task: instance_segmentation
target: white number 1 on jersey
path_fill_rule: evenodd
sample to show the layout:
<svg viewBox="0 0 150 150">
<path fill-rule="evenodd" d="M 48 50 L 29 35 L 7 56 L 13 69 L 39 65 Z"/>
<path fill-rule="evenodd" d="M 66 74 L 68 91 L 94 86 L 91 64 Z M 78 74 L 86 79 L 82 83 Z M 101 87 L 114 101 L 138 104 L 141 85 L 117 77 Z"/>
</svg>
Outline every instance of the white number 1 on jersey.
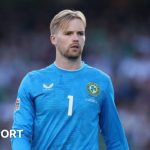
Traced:
<svg viewBox="0 0 150 150">
<path fill-rule="evenodd" d="M 68 110 L 68 116 L 72 116 L 73 110 L 73 96 L 69 95 L 68 96 L 69 103 Z"/>
</svg>

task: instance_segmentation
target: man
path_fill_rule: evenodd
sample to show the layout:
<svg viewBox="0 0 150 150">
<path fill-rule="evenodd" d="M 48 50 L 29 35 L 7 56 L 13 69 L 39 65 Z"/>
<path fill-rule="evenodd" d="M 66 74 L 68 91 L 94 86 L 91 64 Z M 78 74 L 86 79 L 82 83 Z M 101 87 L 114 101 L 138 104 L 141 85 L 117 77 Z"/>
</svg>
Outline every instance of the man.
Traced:
<svg viewBox="0 0 150 150">
<path fill-rule="evenodd" d="M 56 58 L 55 62 L 46 68 L 28 73 L 23 80 L 19 88 L 16 109 L 14 116 L 13 130 L 23 130 L 21 138 L 12 138 L 12 149 L 15 150 L 86 150 L 98 150 L 98 142 L 99 130 L 103 134 L 105 141 L 108 150 L 128 150 L 128 146 L 124 132 L 121 125 L 115 105 L 114 100 L 112 84 L 109 76 L 101 71 L 87 65 L 81 60 L 81 56 L 85 42 L 85 37 L 86 19 L 81 11 L 63 10 L 56 15 L 52 20 L 50 25 L 51 37 L 50 36 L 51 42 L 56 48 Z"/>
</svg>

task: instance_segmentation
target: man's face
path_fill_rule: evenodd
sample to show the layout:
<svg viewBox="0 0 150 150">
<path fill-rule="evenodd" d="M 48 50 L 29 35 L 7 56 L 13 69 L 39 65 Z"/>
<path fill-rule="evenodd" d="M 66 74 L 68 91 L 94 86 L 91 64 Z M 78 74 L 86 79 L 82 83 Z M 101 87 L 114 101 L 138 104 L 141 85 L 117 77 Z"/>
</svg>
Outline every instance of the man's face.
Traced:
<svg viewBox="0 0 150 150">
<path fill-rule="evenodd" d="M 76 59 L 80 57 L 82 53 L 85 42 L 85 28 L 83 22 L 79 19 L 74 19 L 69 22 L 70 23 L 65 24 L 64 28 L 58 31 L 58 32 L 51 36 L 51 40 L 52 44 L 54 44 L 56 48 L 57 53 L 55 54 L 59 53 L 60 55 L 69 59 Z M 57 58 L 57 55 L 56 56 Z"/>
</svg>

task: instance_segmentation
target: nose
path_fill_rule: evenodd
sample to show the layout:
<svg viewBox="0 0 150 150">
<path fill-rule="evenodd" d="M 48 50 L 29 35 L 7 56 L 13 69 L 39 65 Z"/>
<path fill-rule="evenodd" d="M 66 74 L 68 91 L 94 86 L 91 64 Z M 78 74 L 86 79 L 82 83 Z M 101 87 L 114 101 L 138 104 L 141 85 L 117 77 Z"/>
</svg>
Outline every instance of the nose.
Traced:
<svg viewBox="0 0 150 150">
<path fill-rule="evenodd" d="M 79 34 L 75 33 L 73 35 L 73 41 L 78 41 L 79 39 L 78 35 Z"/>
</svg>

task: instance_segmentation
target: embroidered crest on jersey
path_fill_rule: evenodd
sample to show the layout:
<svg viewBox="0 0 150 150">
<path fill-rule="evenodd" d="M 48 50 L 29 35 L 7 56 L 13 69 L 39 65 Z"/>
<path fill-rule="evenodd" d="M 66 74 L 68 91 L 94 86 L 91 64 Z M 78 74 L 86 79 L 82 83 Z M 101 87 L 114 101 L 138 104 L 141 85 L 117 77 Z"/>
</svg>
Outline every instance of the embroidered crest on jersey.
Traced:
<svg viewBox="0 0 150 150">
<path fill-rule="evenodd" d="M 21 110 L 20 109 L 20 98 L 17 98 L 16 100 L 15 107 L 15 111 Z"/>
<path fill-rule="evenodd" d="M 90 82 L 89 84 L 88 82 L 87 89 L 90 95 L 95 96 L 97 96 L 99 94 L 100 90 L 100 89 L 99 85 L 93 82 Z"/>
</svg>

